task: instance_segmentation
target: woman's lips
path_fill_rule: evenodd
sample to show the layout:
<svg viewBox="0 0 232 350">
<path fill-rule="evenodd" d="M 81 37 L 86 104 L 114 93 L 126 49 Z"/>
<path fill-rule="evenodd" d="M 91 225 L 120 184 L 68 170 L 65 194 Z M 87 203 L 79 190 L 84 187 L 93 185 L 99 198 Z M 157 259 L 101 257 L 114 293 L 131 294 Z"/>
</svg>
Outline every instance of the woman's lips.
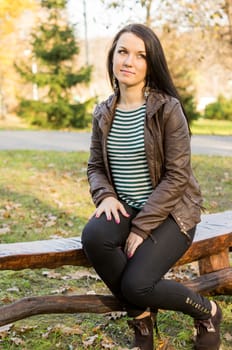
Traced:
<svg viewBox="0 0 232 350">
<path fill-rule="evenodd" d="M 121 73 L 129 74 L 133 75 L 136 73 L 126 70 L 121 70 Z"/>
</svg>

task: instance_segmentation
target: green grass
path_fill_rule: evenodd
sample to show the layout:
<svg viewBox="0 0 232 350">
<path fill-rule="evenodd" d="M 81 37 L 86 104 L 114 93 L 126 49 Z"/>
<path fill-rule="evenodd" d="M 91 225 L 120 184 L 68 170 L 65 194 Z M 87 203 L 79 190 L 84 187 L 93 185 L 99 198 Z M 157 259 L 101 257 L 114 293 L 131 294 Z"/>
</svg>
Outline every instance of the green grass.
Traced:
<svg viewBox="0 0 232 350">
<path fill-rule="evenodd" d="M 232 121 L 220 120 L 214 120 L 204 119 L 202 118 L 192 122 L 191 129 L 193 135 L 220 135 L 225 136 L 232 135 Z"/>
<path fill-rule="evenodd" d="M 192 123 L 191 128 L 193 135 L 221 135 L 223 136 L 228 135 L 232 135 L 232 121 L 220 120 L 212 120 L 200 118 Z M 10 115 L 3 119 L 0 118 L 0 130 L 42 130 L 35 126 L 30 125 L 23 120 L 16 116 Z M 91 130 L 91 125 L 83 130 L 89 133 Z M 72 131 L 84 131 L 82 130 L 74 129 Z"/>
<path fill-rule="evenodd" d="M 74 153 L 23 151 L 0 151 L 0 242 L 27 241 L 57 237 L 79 236 L 94 208 L 89 193 L 86 172 L 88 153 Z M 131 340 L 132 334 L 127 325 L 126 316 L 112 321 L 103 315 L 75 314 L 73 315 L 41 315 L 16 322 L 4 331 L 0 331 L 0 349 L 9 350 L 20 349 L 24 350 L 87 349 L 94 350 L 126 348 Z M 1 271 L 0 294 L 0 303 L 3 305 L 21 298 L 34 295 L 61 294 L 69 295 L 80 294 L 93 291 L 99 294 L 109 292 L 105 286 L 100 280 L 95 278 L 93 270 L 76 267 L 64 267 L 54 270 L 40 269 L 36 270 L 8 271 Z M 206 210 L 209 213 L 231 209 L 232 199 L 232 163 L 230 157 L 219 157 L 193 156 L 193 168 L 202 188 Z M 161 334 L 164 339 L 170 339 L 170 343 L 178 350 L 192 350 L 193 323 L 189 317 L 181 314 L 169 311 L 160 311 L 159 316 L 159 326 Z M 222 350 L 232 350 L 231 333 L 232 314 L 231 309 L 232 297 L 221 296 L 216 298 L 223 308 L 224 316 L 222 327 L 223 343 Z"/>
</svg>

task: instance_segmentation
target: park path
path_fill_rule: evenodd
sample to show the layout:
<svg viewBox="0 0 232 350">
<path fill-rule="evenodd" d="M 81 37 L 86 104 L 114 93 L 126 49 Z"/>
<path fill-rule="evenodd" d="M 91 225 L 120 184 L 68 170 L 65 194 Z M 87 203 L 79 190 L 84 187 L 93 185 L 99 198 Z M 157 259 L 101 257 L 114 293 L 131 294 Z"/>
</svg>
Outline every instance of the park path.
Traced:
<svg viewBox="0 0 232 350">
<path fill-rule="evenodd" d="M 51 131 L 0 131 L 0 150 L 42 150 L 69 151 L 88 151 L 89 149 L 91 134 L 86 132 Z M 232 156 L 232 136 L 217 136 L 193 135 L 191 142 L 192 154 L 213 155 Z"/>
</svg>

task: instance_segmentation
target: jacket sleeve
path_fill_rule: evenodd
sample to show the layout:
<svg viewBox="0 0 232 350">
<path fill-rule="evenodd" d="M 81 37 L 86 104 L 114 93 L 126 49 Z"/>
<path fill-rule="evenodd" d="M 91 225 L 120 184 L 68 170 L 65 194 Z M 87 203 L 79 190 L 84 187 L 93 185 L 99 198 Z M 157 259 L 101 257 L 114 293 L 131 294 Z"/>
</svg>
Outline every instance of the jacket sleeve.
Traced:
<svg viewBox="0 0 232 350">
<path fill-rule="evenodd" d="M 87 172 L 88 179 L 90 186 L 90 191 L 93 201 L 96 206 L 105 198 L 111 196 L 117 198 L 113 185 L 110 183 L 109 174 L 107 176 L 107 171 L 106 166 L 104 162 L 103 152 L 103 142 L 102 133 L 99 127 L 97 118 L 93 117 L 93 126 L 91 140 L 90 151 L 90 155 L 88 163 Z"/>
<path fill-rule="evenodd" d="M 145 239 L 150 235 L 152 230 L 159 226 L 169 215 L 182 196 L 188 183 L 191 172 L 190 157 L 190 139 L 188 127 L 186 119 L 178 102 L 172 108 L 167 104 L 164 109 L 164 132 L 163 139 L 164 161 L 164 170 L 162 175 L 158 184 L 149 197 L 143 208 L 133 220 L 131 231 L 141 236 Z"/>
</svg>

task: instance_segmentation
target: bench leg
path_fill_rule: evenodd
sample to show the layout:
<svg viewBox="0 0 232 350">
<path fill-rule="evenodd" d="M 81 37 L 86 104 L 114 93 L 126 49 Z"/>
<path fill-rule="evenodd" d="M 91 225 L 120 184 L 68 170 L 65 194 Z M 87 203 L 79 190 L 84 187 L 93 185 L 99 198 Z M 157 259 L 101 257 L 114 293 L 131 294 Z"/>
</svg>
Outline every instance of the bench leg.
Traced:
<svg viewBox="0 0 232 350">
<path fill-rule="evenodd" d="M 217 254 L 212 255 L 203 259 L 199 260 L 199 269 L 200 275 L 208 274 L 209 273 L 220 270 L 225 268 L 229 268 L 230 267 L 229 254 L 229 249 L 226 249 Z"/>
</svg>

